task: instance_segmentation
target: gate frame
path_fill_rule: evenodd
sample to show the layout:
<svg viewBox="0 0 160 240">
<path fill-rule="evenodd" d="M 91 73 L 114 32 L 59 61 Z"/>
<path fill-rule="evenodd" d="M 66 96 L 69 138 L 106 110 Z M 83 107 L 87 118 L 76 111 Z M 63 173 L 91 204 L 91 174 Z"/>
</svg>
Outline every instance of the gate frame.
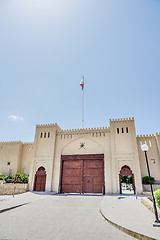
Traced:
<svg viewBox="0 0 160 240">
<path fill-rule="evenodd" d="M 59 188 L 58 193 L 61 194 L 62 192 L 62 184 L 63 168 L 63 161 L 68 160 L 68 161 L 77 160 L 97 160 L 95 159 L 99 160 L 102 159 L 103 163 L 104 166 L 104 154 L 84 154 L 82 155 L 78 154 L 76 155 L 61 155 L 60 173 L 59 184 Z M 105 193 L 105 166 L 104 168 L 104 184 L 102 194 L 103 196 Z M 82 190 L 80 194 L 83 193 Z M 83 185 L 82 183 L 82 187 L 83 189 Z"/>
<path fill-rule="evenodd" d="M 121 180 L 121 176 L 125 176 L 129 175 L 132 176 L 133 186 L 134 194 L 136 194 L 135 187 L 135 182 L 134 173 L 133 175 L 132 171 L 129 166 L 126 165 L 122 166 L 122 167 L 120 171 L 119 178 L 120 193 L 121 195 L 122 193 L 122 187 Z M 126 168 L 128 169 L 123 169 Z"/>
</svg>

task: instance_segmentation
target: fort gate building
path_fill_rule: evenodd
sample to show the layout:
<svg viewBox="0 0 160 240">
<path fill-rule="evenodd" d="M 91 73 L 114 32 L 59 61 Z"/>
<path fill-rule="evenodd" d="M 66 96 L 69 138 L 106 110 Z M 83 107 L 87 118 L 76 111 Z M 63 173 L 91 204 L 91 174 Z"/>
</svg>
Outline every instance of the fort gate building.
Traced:
<svg viewBox="0 0 160 240">
<path fill-rule="evenodd" d="M 97 128 L 62 130 L 57 124 L 37 125 L 36 128 L 34 143 L 10 142 L 4 142 L 0 143 L 0 172 L 3 174 L 8 174 L 11 168 L 13 174 L 16 174 L 17 170 L 29 174 L 29 189 L 37 191 L 52 191 L 62 193 L 121 193 L 121 175 L 132 175 L 134 187 L 138 193 L 142 193 L 142 177 L 147 176 L 147 171 L 144 154 L 141 150 L 141 145 L 146 142 L 149 147 L 148 155 L 151 174 L 157 181 L 160 181 L 160 134 L 150 135 L 136 136 L 134 119 L 116 119 L 110 120 L 110 126 L 105 128 Z"/>
</svg>

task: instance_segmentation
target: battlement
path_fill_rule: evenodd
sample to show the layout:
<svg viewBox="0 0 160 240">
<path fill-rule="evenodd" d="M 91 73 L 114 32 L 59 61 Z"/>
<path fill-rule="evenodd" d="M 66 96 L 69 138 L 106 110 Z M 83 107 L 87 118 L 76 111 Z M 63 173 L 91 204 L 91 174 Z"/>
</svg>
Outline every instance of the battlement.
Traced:
<svg viewBox="0 0 160 240">
<path fill-rule="evenodd" d="M 123 118 L 113 119 L 109 119 L 110 123 L 113 122 L 122 122 L 126 121 L 124 122 L 130 121 L 134 121 L 134 117 L 130 118 Z"/>
<path fill-rule="evenodd" d="M 33 145 L 35 143 L 31 142 L 27 142 L 23 143 L 23 145 Z"/>
<path fill-rule="evenodd" d="M 23 142 L 19 141 L 7 141 L 5 142 L 0 142 L 0 144 L 12 144 L 10 143 L 14 144 L 12 143 L 16 144 L 18 143 L 19 144 L 23 144 Z"/>
<path fill-rule="evenodd" d="M 37 123 L 36 127 L 42 128 L 43 127 L 51 127 L 58 126 L 59 127 L 57 123 L 53 124 L 40 124 L 38 125 Z"/>
<path fill-rule="evenodd" d="M 160 136 L 160 131 L 158 134 L 156 131 L 156 136 Z"/>
<path fill-rule="evenodd" d="M 89 128 L 83 129 L 85 128 L 81 129 L 68 129 L 62 130 L 57 132 L 57 134 L 71 134 L 82 133 L 86 134 L 84 133 L 94 133 L 94 132 L 96 133 L 103 132 L 101 133 L 105 132 L 109 132 L 110 128 L 111 127 L 106 128 L 108 127 L 99 127 L 95 128 Z"/>
<path fill-rule="evenodd" d="M 23 143 L 22 141 L 7 141 L 5 142 L 0 142 L 0 144 L 19 144 L 28 145 L 32 145 L 35 143 L 31 142 L 27 142 Z"/>
<path fill-rule="evenodd" d="M 146 134 L 144 135 L 137 135 L 137 138 L 144 138 L 155 137 L 155 135 L 153 134 Z"/>
</svg>

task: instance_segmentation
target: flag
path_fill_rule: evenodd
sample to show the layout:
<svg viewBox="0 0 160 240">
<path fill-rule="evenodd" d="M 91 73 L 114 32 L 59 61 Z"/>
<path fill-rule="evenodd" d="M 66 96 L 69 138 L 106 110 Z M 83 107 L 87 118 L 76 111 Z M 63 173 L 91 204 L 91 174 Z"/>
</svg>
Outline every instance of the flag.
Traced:
<svg viewBox="0 0 160 240">
<path fill-rule="evenodd" d="M 81 87 L 82 85 L 82 91 L 84 87 L 84 78 L 83 76 L 81 81 L 80 82 Z"/>
</svg>

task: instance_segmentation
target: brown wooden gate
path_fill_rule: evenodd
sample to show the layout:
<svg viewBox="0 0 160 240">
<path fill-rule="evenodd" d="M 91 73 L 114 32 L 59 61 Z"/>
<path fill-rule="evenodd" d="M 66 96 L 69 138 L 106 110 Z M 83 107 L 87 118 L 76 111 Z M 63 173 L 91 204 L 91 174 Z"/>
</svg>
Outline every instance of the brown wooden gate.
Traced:
<svg viewBox="0 0 160 240">
<path fill-rule="evenodd" d="M 102 154 L 88 154 L 84 155 L 62 155 L 61 158 L 61 169 L 60 188 L 60 192 L 63 193 L 104 193 L 104 155 Z"/>
<path fill-rule="evenodd" d="M 35 191 L 45 191 L 46 177 L 46 172 L 44 167 L 40 167 L 36 173 L 35 175 L 34 190 Z"/>
</svg>

